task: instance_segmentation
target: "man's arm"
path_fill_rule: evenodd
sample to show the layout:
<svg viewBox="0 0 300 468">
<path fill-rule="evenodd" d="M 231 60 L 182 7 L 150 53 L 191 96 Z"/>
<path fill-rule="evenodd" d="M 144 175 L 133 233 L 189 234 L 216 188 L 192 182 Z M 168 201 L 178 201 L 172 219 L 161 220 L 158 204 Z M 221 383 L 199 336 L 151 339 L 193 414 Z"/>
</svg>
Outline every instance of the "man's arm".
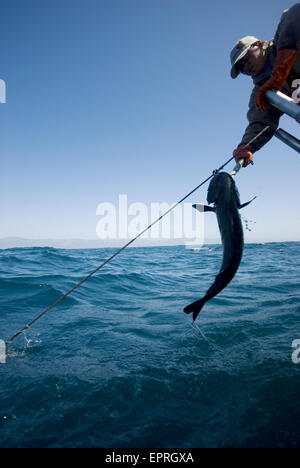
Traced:
<svg viewBox="0 0 300 468">
<path fill-rule="evenodd" d="M 274 41 L 277 51 L 271 77 L 260 88 L 256 96 L 256 105 L 260 111 L 266 111 L 268 104 L 265 98 L 265 93 L 271 89 L 282 90 L 283 87 L 288 77 L 295 66 L 297 61 L 299 67 L 300 35 L 300 4 L 298 3 L 284 12 L 277 30 Z"/>
<path fill-rule="evenodd" d="M 259 150 L 272 138 L 275 133 L 277 129 L 279 124 L 279 120 L 283 113 L 275 108 L 270 106 L 266 111 L 262 112 L 258 110 L 256 106 L 255 101 L 256 94 L 259 88 L 257 85 L 253 90 L 250 99 L 249 106 L 249 110 L 247 116 L 249 123 L 248 127 L 247 127 L 241 142 L 238 146 L 247 146 L 249 141 L 250 141 L 264 129 L 268 125 L 271 127 L 259 137 L 255 142 L 250 145 L 250 151 L 253 153 Z"/>
</svg>

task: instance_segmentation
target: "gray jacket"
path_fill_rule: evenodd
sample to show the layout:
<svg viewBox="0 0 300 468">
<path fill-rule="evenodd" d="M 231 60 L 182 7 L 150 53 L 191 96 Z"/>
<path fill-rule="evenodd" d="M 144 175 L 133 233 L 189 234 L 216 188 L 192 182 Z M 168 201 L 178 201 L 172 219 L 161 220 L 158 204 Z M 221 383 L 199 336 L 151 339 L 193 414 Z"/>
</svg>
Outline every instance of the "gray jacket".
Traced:
<svg viewBox="0 0 300 468">
<path fill-rule="evenodd" d="M 267 51 L 269 64 L 272 65 L 270 69 L 261 73 L 260 75 L 253 77 L 254 87 L 250 98 L 249 109 L 247 116 L 249 123 L 242 140 L 239 146 L 245 145 L 258 134 L 269 124 L 270 128 L 250 146 L 253 153 L 260 149 L 272 138 L 278 127 L 280 118 L 283 114 L 274 107 L 270 107 L 267 111 L 263 112 L 259 111 L 256 107 L 255 100 L 256 94 L 258 90 L 271 76 L 276 56 L 278 51 L 284 49 L 291 49 L 300 50 L 300 3 L 297 3 L 291 8 L 283 13 L 274 39 L 269 42 Z M 291 72 L 287 79 L 282 92 L 291 97 L 295 89 L 295 80 L 300 80 L 300 54 L 299 54 Z"/>
</svg>

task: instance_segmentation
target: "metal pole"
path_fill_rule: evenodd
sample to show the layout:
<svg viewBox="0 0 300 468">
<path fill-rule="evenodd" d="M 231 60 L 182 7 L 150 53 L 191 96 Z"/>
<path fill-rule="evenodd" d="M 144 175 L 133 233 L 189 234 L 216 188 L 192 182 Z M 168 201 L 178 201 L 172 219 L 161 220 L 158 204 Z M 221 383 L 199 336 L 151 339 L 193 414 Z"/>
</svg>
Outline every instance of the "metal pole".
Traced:
<svg viewBox="0 0 300 468">
<path fill-rule="evenodd" d="M 242 167 L 244 163 L 244 159 L 240 159 L 236 165 L 235 166 L 233 170 L 230 175 L 231 175 L 233 179 L 238 172 L 239 172 Z"/>
<path fill-rule="evenodd" d="M 295 119 L 300 124 L 300 106 L 293 101 L 294 100 L 281 92 L 273 90 L 266 91 L 266 96 L 270 104 L 272 105 L 284 113 L 290 116 Z"/>
<path fill-rule="evenodd" d="M 295 137 L 289 133 L 284 130 L 280 128 L 275 132 L 275 136 L 280 140 L 289 146 L 293 149 L 300 153 L 300 140 Z"/>
</svg>

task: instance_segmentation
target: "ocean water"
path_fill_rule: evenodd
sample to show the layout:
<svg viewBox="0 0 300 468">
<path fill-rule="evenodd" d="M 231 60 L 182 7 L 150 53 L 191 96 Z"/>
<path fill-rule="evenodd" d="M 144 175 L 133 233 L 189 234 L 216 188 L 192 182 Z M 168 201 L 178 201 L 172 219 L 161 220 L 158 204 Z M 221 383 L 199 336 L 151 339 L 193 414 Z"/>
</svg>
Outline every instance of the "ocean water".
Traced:
<svg viewBox="0 0 300 468">
<path fill-rule="evenodd" d="M 183 308 L 192 301 L 202 297 L 218 272 L 222 257 L 222 247 L 217 245 L 204 247 L 200 250 L 187 250 L 184 246 L 168 247 L 129 248 L 14 341 L 8 349 L 6 364 L 0 364 L 0 447 L 105 447 L 123 448 L 260 447 L 300 447 L 300 365 L 292 361 L 292 343 L 300 337 L 300 243 L 272 243 L 263 245 L 246 245 L 240 269 L 231 284 L 216 298 L 207 303 L 195 323 L 183 313 Z M 5 341 L 113 253 L 113 249 L 81 250 L 58 250 L 51 247 L 0 250 L 0 338 Z"/>
</svg>

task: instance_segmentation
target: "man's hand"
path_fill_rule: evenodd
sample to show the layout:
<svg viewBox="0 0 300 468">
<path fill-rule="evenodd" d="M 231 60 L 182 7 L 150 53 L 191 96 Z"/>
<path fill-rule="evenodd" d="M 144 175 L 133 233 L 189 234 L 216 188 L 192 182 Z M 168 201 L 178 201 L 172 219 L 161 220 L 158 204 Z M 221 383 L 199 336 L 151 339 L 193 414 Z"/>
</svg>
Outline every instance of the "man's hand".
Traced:
<svg viewBox="0 0 300 468">
<path fill-rule="evenodd" d="M 258 90 L 256 97 L 256 105 L 258 109 L 262 112 L 266 111 L 269 107 L 269 105 L 265 99 L 264 96 L 267 91 L 271 89 L 281 90 L 283 87 L 287 78 L 290 73 L 293 66 L 298 55 L 298 51 L 293 49 L 283 49 L 278 52 L 275 61 L 273 70 L 272 75 L 268 81 Z"/>
<path fill-rule="evenodd" d="M 243 167 L 246 167 L 252 162 L 253 156 L 250 146 L 245 146 L 247 147 L 239 147 L 234 150 L 233 154 L 237 163 L 238 163 L 240 159 L 244 159 Z"/>
</svg>

